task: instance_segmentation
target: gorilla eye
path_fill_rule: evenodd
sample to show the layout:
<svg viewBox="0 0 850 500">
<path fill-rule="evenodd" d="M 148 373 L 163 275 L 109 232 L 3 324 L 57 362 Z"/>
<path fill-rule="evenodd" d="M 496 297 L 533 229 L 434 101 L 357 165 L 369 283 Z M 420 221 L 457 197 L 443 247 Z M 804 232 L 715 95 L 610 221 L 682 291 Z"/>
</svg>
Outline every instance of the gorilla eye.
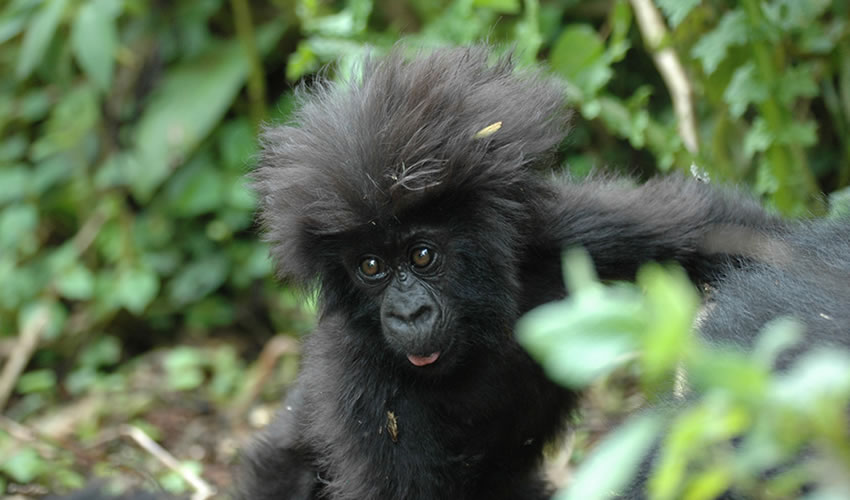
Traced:
<svg viewBox="0 0 850 500">
<path fill-rule="evenodd" d="M 411 256 L 411 262 L 415 267 L 420 268 L 424 268 L 430 265 L 433 260 L 434 256 L 434 252 L 430 248 L 426 247 L 418 247 L 413 250 Z"/>
<path fill-rule="evenodd" d="M 359 269 L 363 276 L 370 278 L 379 278 L 384 274 L 385 270 L 383 262 L 378 258 L 369 256 L 371 257 L 366 257 L 360 262 Z"/>
</svg>

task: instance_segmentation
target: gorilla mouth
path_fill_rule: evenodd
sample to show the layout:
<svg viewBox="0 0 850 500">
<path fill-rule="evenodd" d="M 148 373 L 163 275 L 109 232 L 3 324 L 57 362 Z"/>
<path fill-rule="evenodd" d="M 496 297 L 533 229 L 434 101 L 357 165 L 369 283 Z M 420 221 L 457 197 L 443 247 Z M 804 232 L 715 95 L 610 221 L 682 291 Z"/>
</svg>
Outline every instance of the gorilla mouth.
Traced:
<svg viewBox="0 0 850 500">
<path fill-rule="evenodd" d="M 440 355 L 439 350 L 426 356 L 421 356 L 409 354 L 408 353 L 407 357 L 411 364 L 415 366 L 420 367 L 432 364 L 437 361 Z"/>
</svg>

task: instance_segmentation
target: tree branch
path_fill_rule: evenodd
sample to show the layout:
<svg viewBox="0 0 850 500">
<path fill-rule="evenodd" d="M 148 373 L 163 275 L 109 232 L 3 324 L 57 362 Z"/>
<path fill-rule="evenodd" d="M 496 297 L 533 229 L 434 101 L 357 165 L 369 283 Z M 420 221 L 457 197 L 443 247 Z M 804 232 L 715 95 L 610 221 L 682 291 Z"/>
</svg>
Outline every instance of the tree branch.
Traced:
<svg viewBox="0 0 850 500">
<path fill-rule="evenodd" d="M 693 90 L 684 69 L 675 51 L 668 46 L 662 48 L 662 44 L 668 32 L 660 13 L 651 0 L 630 0 L 636 15 L 638 25 L 645 43 L 650 51 L 654 61 L 670 93 L 678 123 L 678 131 L 687 149 L 692 153 L 697 153 L 699 149 L 698 139 L 692 101 Z"/>
</svg>

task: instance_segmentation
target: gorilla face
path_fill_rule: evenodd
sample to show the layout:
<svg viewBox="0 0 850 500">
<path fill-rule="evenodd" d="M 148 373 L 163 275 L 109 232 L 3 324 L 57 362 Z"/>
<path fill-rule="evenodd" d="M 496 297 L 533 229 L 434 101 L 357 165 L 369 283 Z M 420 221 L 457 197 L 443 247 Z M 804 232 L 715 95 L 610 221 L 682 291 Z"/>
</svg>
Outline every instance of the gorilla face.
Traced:
<svg viewBox="0 0 850 500">
<path fill-rule="evenodd" d="M 351 314 L 362 318 L 379 330 L 383 345 L 397 362 L 414 373 L 425 375 L 448 375 L 459 365 L 473 357 L 486 356 L 488 351 L 501 348 L 500 344 L 510 339 L 510 333 L 518 315 L 512 285 L 514 272 L 505 263 L 511 261 L 510 248 L 501 248 L 499 238 L 480 238 L 481 224 L 474 217 L 463 220 L 451 218 L 439 224 L 420 224 L 385 228 L 375 227 L 363 234 L 346 238 L 344 264 L 352 291 L 358 298 Z"/>
</svg>

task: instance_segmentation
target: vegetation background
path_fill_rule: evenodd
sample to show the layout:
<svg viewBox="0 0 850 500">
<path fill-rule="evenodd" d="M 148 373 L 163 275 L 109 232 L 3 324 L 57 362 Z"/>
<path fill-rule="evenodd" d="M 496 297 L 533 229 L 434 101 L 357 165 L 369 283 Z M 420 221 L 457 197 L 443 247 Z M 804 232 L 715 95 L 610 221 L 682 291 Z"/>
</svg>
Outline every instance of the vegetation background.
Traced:
<svg viewBox="0 0 850 500">
<path fill-rule="evenodd" d="M 793 216 L 834 216 L 850 212 L 850 6 L 845 0 L 337 0 L 151 0 L 6 0 L 0 7 L 0 410 L 0 492 L 27 497 L 81 486 L 89 475 L 109 474 L 178 491 L 228 488 L 228 468 L 243 437 L 265 421 L 297 369 L 297 341 L 314 321 L 310 301 L 274 279 L 265 244 L 259 241 L 253 214 L 255 201 L 244 181 L 256 155 L 256 132 L 262 124 L 286 121 L 295 86 L 312 81 L 324 65 L 339 60 L 327 73 L 342 78 L 367 51 L 383 52 L 401 39 L 409 47 L 434 47 L 487 41 L 501 48 L 514 47 L 521 64 L 541 63 L 563 80 L 576 113 L 574 130 L 564 149 L 564 166 L 580 178 L 592 169 L 615 170 L 640 178 L 678 169 L 721 183 L 744 184 L 771 209 Z M 642 399 L 631 384 L 607 382 L 591 392 L 582 428 L 573 436 L 560 468 L 562 480 L 605 432 Z M 160 451 L 137 438 L 140 428 L 165 447 Z"/>
</svg>

